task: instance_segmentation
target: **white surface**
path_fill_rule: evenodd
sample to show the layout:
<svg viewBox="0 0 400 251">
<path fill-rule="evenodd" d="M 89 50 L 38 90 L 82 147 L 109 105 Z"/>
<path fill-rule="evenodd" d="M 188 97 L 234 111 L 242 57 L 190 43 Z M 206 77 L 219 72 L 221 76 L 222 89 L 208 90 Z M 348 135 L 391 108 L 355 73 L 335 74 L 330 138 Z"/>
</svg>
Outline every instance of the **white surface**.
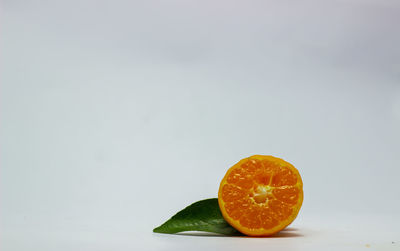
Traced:
<svg viewBox="0 0 400 251">
<path fill-rule="evenodd" d="M 1 24 L 0 149 L 1 250 L 144 250 L 209 249 L 246 250 L 250 247 L 280 250 L 399 250 L 400 191 L 398 187 L 400 155 L 400 34 L 398 30 L 400 5 L 398 1 L 145 1 L 103 1 L 69 0 L 49 1 L 5 0 L 2 4 Z M 252 154 L 272 154 L 291 162 L 300 170 L 304 181 L 305 199 L 301 212 L 290 230 L 275 237 L 265 239 L 153 234 L 150 230 L 193 201 L 216 196 L 219 183 L 227 169 L 237 161 Z"/>
<path fill-rule="evenodd" d="M 400 240 L 398 230 L 398 216 L 378 216 L 368 215 L 347 217 L 343 215 L 330 215 L 326 217 L 301 217 L 293 224 L 273 237 L 263 238 L 235 237 L 228 237 L 204 233 L 185 233 L 177 235 L 157 234 L 150 233 L 150 229 L 145 227 L 139 228 L 135 225 L 128 226 L 129 224 L 121 223 L 117 226 L 112 226 L 99 219 L 97 224 L 103 226 L 94 230 L 93 225 L 79 226 L 73 221 L 66 222 L 62 225 L 52 224 L 52 229 L 39 229 L 31 224 L 28 228 L 7 229 L 5 241 L 3 250 L 126 250 L 238 250 L 264 249 L 281 250 L 396 250 L 400 250 Z M 73 229 L 70 224 L 74 224 Z"/>
</svg>

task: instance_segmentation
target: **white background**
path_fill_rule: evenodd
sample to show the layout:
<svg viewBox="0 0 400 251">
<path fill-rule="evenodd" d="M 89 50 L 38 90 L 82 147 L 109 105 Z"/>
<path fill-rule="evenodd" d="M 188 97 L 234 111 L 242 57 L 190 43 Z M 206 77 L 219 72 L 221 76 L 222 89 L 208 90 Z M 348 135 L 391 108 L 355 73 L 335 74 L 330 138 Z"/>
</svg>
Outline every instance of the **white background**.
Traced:
<svg viewBox="0 0 400 251">
<path fill-rule="evenodd" d="M 264 249 L 275 250 L 399 250 L 400 240 L 400 170 L 400 2 L 395 0 L 279 1 L 214 1 L 57 0 L 53 1 L 3 0 L 1 17 L 0 162 L 1 227 L 0 246 L 2 251 L 25 250 L 156 250 L 215 249 L 238 250 Z M 242 158 L 255 154 L 271 154 L 291 162 L 299 169 L 304 181 L 305 200 L 299 216 L 289 229 L 271 238 L 243 238 L 153 234 L 152 229 L 192 202 L 217 196 L 219 183 L 228 168 Z"/>
</svg>

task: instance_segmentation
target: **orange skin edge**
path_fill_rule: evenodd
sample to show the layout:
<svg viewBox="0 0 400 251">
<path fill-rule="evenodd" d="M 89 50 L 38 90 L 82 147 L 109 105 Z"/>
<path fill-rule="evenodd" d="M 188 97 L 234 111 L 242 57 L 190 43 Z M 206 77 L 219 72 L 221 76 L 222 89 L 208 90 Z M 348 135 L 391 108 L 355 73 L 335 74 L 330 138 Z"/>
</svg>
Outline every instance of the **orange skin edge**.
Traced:
<svg viewBox="0 0 400 251">
<path fill-rule="evenodd" d="M 218 195 L 218 201 L 219 205 L 222 215 L 227 222 L 236 229 L 242 233 L 248 236 L 258 237 L 265 236 L 269 236 L 274 234 L 284 229 L 294 221 L 298 214 L 302 205 L 303 199 L 304 198 L 303 191 L 303 183 L 300 175 L 297 169 L 291 164 L 287 162 L 282 159 L 272 156 L 266 155 L 254 155 L 247 158 L 241 160 L 230 168 L 225 175 L 220 184 Z M 230 173 L 235 169 L 239 167 L 244 163 L 252 159 L 264 160 L 267 159 L 271 161 L 276 162 L 289 168 L 296 174 L 297 178 L 297 183 L 298 184 L 294 185 L 300 189 L 299 199 L 296 205 L 292 207 L 294 213 L 289 217 L 286 220 L 282 221 L 276 226 L 270 229 L 258 228 L 260 229 L 250 229 L 245 227 L 241 225 L 239 221 L 231 218 L 226 211 L 224 206 L 225 202 L 221 199 L 222 197 L 222 189 L 223 185 L 227 184 L 227 179 Z"/>
</svg>

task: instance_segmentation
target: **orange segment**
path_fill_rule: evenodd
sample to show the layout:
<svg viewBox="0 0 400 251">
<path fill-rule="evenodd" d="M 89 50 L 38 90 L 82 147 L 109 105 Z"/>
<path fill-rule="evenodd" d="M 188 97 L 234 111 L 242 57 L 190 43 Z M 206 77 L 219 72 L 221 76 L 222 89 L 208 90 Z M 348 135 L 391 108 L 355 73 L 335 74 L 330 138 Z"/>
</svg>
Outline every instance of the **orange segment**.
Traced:
<svg viewBox="0 0 400 251">
<path fill-rule="evenodd" d="M 272 192 L 276 199 L 289 204 L 294 205 L 298 202 L 300 192 L 298 187 L 285 187 L 283 188 L 275 188 Z"/>
<path fill-rule="evenodd" d="M 233 170 L 231 174 L 227 179 L 228 179 L 228 183 L 233 184 L 241 188 L 248 189 L 252 187 L 253 186 L 253 182 L 251 178 L 252 177 L 249 173 L 242 169 L 235 169 L 237 170 Z"/>
<path fill-rule="evenodd" d="M 300 209 L 303 199 L 303 184 L 298 170 L 291 164 L 281 159 L 271 156 L 256 155 L 243 159 L 229 169 L 221 182 L 218 195 L 219 205 L 223 216 L 231 225 L 244 234 L 251 236 L 267 236 L 275 233 L 283 229 L 291 223 L 296 217 Z"/>
</svg>

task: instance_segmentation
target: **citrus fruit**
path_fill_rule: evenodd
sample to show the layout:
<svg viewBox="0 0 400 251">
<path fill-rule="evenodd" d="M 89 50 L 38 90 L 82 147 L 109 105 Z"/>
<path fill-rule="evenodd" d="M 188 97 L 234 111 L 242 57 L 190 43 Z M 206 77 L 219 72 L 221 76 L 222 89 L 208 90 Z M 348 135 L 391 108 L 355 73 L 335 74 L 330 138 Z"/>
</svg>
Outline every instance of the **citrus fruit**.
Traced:
<svg viewBox="0 0 400 251">
<path fill-rule="evenodd" d="M 290 224 L 296 217 L 302 204 L 303 198 L 303 186 L 300 174 L 294 166 L 284 160 L 271 156 L 256 155 L 243 159 L 229 169 L 220 184 L 218 195 L 218 201 L 221 212 L 227 222 L 239 231 L 246 235 L 253 236 L 267 236 L 278 232 Z"/>
</svg>

